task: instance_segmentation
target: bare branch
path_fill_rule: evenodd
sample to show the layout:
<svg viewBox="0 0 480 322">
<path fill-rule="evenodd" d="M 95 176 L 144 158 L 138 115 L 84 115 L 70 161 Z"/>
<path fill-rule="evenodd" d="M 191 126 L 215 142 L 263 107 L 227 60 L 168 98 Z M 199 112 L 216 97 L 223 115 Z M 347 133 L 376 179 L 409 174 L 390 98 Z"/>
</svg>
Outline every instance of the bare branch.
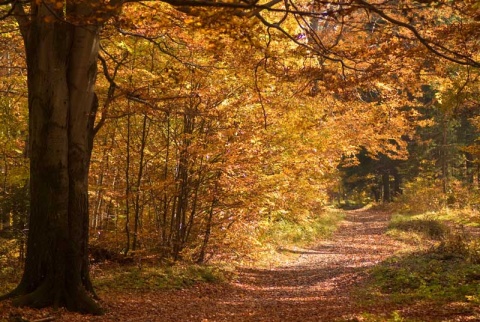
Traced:
<svg viewBox="0 0 480 322">
<path fill-rule="evenodd" d="M 242 9 L 252 9 L 260 7 L 254 3 L 251 4 L 242 2 L 227 2 L 204 0 L 161 0 L 162 2 L 167 3 L 173 6 L 178 7 L 214 7 L 221 8 Z M 273 0 L 279 2 L 282 0 Z"/>
<path fill-rule="evenodd" d="M 126 59 L 127 59 L 128 55 L 124 55 L 121 61 L 117 63 L 113 71 L 113 75 L 110 75 L 107 64 L 106 60 L 99 54 L 99 60 L 103 68 L 104 75 L 110 85 L 109 86 L 107 97 L 104 104 L 103 104 L 101 117 L 99 121 L 93 130 L 94 136 L 98 132 L 105 123 L 108 115 L 108 108 L 115 98 L 115 92 L 118 86 L 115 82 L 115 79 L 119 69 Z"/>
<path fill-rule="evenodd" d="M 17 0 L 12 2 L 12 7 L 10 11 L 10 13 L 14 16 L 17 21 L 19 26 L 20 32 L 24 40 L 26 40 L 28 35 L 28 29 L 30 21 L 27 15 L 23 6 L 23 2 Z"/>
<path fill-rule="evenodd" d="M 262 10 L 269 9 L 273 6 L 282 1 L 283 0 L 273 0 L 264 5 L 259 6 L 254 10 L 244 15 L 247 17 L 253 17 L 261 12 Z"/>
</svg>

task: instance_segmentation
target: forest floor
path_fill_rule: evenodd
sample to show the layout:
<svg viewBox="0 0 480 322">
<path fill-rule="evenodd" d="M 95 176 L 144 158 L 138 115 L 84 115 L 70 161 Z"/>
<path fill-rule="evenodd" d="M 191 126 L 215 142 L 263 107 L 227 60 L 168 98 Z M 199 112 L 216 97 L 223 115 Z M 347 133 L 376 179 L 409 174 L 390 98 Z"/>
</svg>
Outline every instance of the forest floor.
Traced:
<svg viewBox="0 0 480 322">
<path fill-rule="evenodd" d="M 0 303 L 0 321 L 132 321 L 152 322 L 183 321 L 211 322 L 216 321 L 303 321 L 480 321 L 480 308 L 466 307 L 461 303 L 450 303 L 440 306 L 427 301 L 399 305 L 374 293 L 369 300 L 368 287 L 372 268 L 399 251 L 412 251 L 411 246 L 391 238 L 385 234 L 390 216 L 384 212 L 368 210 L 348 211 L 345 219 L 338 231 L 327 240 L 320 241 L 316 246 L 306 249 L 297 248 L 284 250 L 298 255 L 293 261 L 282 267 L 264 268 L 240 268 L 234 279 L 224 283 L 198 283 L 185 289 L 157 291 L 111 291 L 101 290 L 100 295 L 106 314 L 102 316 L 84 316 L 63 311 L 39 310 L 12 308 L 8 302 Z M 13 316 L 21 316 L 26 320 L 13 320 Z M 10 318 L 2 313 L 9 312 Z"/>
</svg>

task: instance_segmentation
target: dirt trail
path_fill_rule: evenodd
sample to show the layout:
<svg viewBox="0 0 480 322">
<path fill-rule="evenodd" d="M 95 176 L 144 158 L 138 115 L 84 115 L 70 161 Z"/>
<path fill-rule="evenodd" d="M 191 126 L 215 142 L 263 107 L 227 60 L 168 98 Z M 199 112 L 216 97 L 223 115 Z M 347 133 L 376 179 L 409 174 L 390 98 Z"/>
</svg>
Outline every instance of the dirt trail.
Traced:
<svg viewBox="0 0 480 322">
<path fill-rule="evenodd" d="M 242 269 L 237 280 L 227 285 L 199 285 L 190 289 L 147 294 L 143 293 L 112 296 L 104 294 L 105 304 L 109 311 L 106 316 L 87 319 L 91 321 L 218 321 L 322 321 L 347 320 L 359 311 L 351 297 L 351 290 L 365 275 L 366 270 L 389 256 L 403 246 L 384 235 L 388 219 L 385 213 L 361 210 L 348 212 L 345 221 L 335 235 L 311 249 L 295 249 L 290 251 L 301 254 L 297 261 L 284 267 L 269 269 Z"/>
<path fill-rule="evenodd" d="M 14 308 L 7 302 L 0 302 L 0 322 L 39 321 L 77 322 L 81 321 L 104 322 L 219 322 L 223 321 L 234 322 L 294 322 L 365 321 L 360 316 L 367 311 L 389 317 L 395 309 L 402 309 L 402 315 L 416 317 L 415 321 L 479 321 L 480 314 L 473 316 L 462 315 L 462 305 L 455 308 L 430 306 L 426 307 L 421 303 L 417 303 L 410 307 L 396 307 L 392 304 L 376 302 L 370 305 L 362 307 L 355 295 L 368 281 L 369 269 L 391 256 L 397 251 L 406 249 L 407 245 L 389 238 L 385 233 L 390 216 L 383 212 L 367 210 L 348 211 L 346 217 L 338 231 L 330 238 L 309 249 L 290 249 L 285 250 L 299 255 L 297 259 L 286 266 L 268 269 L 244 268 L 240 270 L 237 279 L 227 284 L 213 284 L 201 283 L 183 290 L 151 291 L 101 292 L 102 305 L 108 312 L 102 316 L 87 316 L 69 312 L 49 309 L 38 311 L 26 308 Z"/>
<path fill-rule="evenodd" d="M 331 238 L 321 242 L 315 247 L 308 249 L 291 249 L 287 251 L 299 254 L 298 260 L 283 267 L 268 269 L 245 268 L 240 270 L 237 279 L 227 284 L 198 284 L 191 288 L 158 292 L 141 292 L 107 293 L 99 294 L 108 313 L 101 317 L 85 316 L 68 312 L 43 312 L 41 316 L 55 316 L 54 321 L 75 322 L 79 321 L 164 322 L 188 322 L 253 321 L 284 322 L 361 321 L 357 319 L 367 308 L 358 305 L 354 295 L 364 285 L 369 269 L 407 246 L 384 235 L 389 218 L 387 214 L 377 211 L 359 210 L 348 212 L 343 224 Z M 439 316 L 438 308 L 430 308 L 428 313 L 421 308 L 407 308 L 414 316 L 426 318 L 417 321 L 467 321 L 455 318 L 451 319 Z M 369 310 L 390 315 L 395 307 L 384 307 L 385 303 L 375 303 Z M 21 316 L 25 316 L 25 311 L 20 311 Z"/>
</svg>

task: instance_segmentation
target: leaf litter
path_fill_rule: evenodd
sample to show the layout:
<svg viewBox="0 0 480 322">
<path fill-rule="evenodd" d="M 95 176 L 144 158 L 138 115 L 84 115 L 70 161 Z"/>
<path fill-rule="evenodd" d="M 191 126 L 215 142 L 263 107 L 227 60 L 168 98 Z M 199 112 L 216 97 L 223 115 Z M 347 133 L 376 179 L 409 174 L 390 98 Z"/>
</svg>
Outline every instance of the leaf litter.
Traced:
<svg viewBox="0 0 480 322">
<path fill-rule="evenodd" d="M 40 310 L 13 307 L 10 302 L 0 302 L 0 322 L 40 322 L 47 321 L 70 322 L 91 321 L 160 322 L 197 321 L 201 322 L 228 321 L 259 321 L 271 322 L 290 321 L 294 322 L 323 321 L 480 321 L 480 310 L 465 309 L 463 303 L 451 303 L 440 308 L 427 302 L 403 306 L 385 299 L 372 304 L 362 300 L 367 294 L 359 295 L 368 281 L 371 268 L 395 254 L 411 246 L 393 239 L 385 234 L 390 216 L 384 212 L 369 210 L 349 211 L 342 225 L 330 239 L 321 241 L 315 247 L 286 249 L 297 254 L 296 260 L 284 266 L 269 268 L 241 267 L 233 280 L 222 283 L 198 283 L 182 289 L 158 290 L 130 290 L 101 288 L 99 294 L 106 313 L 102 316 L 92 316 L 48 308 Z"/>
</svg>

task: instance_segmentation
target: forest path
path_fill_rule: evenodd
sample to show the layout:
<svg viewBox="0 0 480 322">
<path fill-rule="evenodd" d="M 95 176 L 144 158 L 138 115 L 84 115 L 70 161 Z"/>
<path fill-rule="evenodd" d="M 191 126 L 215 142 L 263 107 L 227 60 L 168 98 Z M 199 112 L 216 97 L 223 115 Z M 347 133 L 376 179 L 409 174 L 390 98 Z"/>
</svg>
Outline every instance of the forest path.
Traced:
<svg viewBox="0 0 480 322">
<path fill-rule="evenodd" d="M 353 292 L 367 275 L 367 270 L 406 246 L 384 235 L 389 218 L 386 213 L 367 210 L 348 211 L 346 218 L 336 233 L 330 238 L 309 249 L 286 250 L 300 254 L 299 258 L 286 266 L 269 269 L 245 268 L 241 269 L 236 280 L 226 285 L 210 284 L 200 284 L 188 289 L 151 293 L 125 294 L 102 294 L 109 313 L 102 317 L 91 317 L 88 321 L 197 321 L 201 322 L 222 321 L 292 321 L 355 321 L 354 316 L 362 312 L 353 298 Z"/>
</svg>

